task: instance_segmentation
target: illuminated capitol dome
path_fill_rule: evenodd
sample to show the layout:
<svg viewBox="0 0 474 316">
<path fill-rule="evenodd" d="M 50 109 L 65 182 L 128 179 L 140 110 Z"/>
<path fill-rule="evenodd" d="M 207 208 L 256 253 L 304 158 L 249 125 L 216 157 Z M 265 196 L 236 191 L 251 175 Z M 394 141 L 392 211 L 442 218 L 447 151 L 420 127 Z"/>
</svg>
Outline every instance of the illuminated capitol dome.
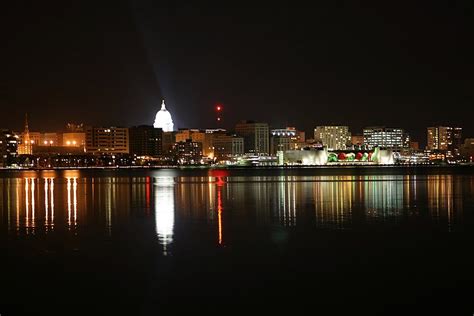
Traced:
<svg viewBox="0 0 474 316">
<path fill-rule="evenodd" d="M 174 127 L 173 121 L 170 113 L 166 108 L 164 100 L 163 99 L 161 109 L 157 113 L 155 119 L 154 124 L 153 124 L 155 128 L 160 128 L 165 132 L 172 132 Z"/>
</svg>

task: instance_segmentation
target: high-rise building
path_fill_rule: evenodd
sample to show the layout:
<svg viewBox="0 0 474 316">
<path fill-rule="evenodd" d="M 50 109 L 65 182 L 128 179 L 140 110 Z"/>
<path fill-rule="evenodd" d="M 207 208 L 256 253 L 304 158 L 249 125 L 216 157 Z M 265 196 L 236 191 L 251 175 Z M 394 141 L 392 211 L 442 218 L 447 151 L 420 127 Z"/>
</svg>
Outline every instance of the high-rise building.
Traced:
<svg viewBox="0 0 474 316">
<path fill-rule="evenodd" d="M 436 126 L 438 127 L 427 127 L 427 149 L 431 150 L 435 150 L 446 151 L 450 153 L 448 154 L 458 155 L 460 148 L 462 144 L 462 128 L 458 127 Z"/>
<path fill-rule="evenodd" d="M 298 145 L 301 135 L 296 129 L 292 127 L 277 129 L 272 129 L 270 132 L 270 155 L 276 155 L 278 151 L 284 151 L 297 149 Z"/>
<path fill-rule="evenodd" d="M 94 127 L 88 126 L 85 128 L 86 136 L 86 152 L 91 153 L 107 153 L 116 154 L 123 153 L 121 154 L 129 153 L 129 132 L 128 128 L 116 127 Z"/>
<path fill-rule="evenodd" d="M 2 130 L 0 133 L 0 166 L 6 167 L 11 165 L 14 163 L 18 153 L 18 147 L 19 137 L 11 131 L 7 130 Z"/>
<path fill-rule="evenodd" d="M 139 156 L 150 156 L 155 157 L 161 155 L 162 149 L 162 136 L 163 132 L 161 128 L 156 128 L 152 126 L 144 125 L 136 126 L 129 128 L 129 141 L 130 153 Z"/>
<path fill-rule="evenodd" d="M 233 157 L 244 154 L 244 137 L 239 137 L 235 135 L 227 135 L 219 133 L 219 134 L 214 135 L 213 142 L 214 152 L 214 156 L 217 161 L 227 160 Z"/>
<path fill-rule="evenodd" d="M 439 148 L 439 131 L 437 127 L 428 127 L 427 130 L 427 149 L 430 150 L 438 150 Z"/>
<path fill-rule="evenodd" d="M 261 155 L 265 155 L 269 154 L 269 127 L 267 123 L 262 123 L 251 121 L 241 121 L 236 125 L 235 130 L 236 134 L 244 138 L 244 149 L 246 153 L 249 153 Z"/>
<path fill-rule="evenodd" d="M 322 145 L 327 147 L 328 149 L 335 150 L 342 150 L 346 149 L 351 142 L 351 134 L 349 130 L 348 126 L 317 126 L 314 131 L 314 135 L 315 141 L 322 143 Z"/>
<path fill-rule="evenodd" d="M 363 129 L 364 141 L 364 145 L 370 148 L 380 147 L 384 148 L 395 149 L 409 148 L 410 142 L 408 134 L 404 130 L 400 128 L 376 127 L 368 127 Z"/>
</svg>

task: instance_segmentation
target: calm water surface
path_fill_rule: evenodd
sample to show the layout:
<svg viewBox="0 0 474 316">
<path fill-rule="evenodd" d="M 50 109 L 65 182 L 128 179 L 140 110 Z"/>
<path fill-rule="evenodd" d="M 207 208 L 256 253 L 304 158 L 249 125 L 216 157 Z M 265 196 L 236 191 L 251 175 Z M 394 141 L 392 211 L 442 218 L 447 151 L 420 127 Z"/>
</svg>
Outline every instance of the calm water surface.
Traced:
<svg viewBox="0 0 474 316">
<path fill-rule="evenodd" d="M 328 310 L 334 313 L 361 311 L 367 314 L 397 314 L 415 310 L 430 313 L 442 310 L 451 314 L 474 313 L 474 207 L 474 174 L 471 169 L 384 169 L 225 170 L 81 171 L 3 172 L 0 176 L 0 241 L 2 260 L 0 311 L 2 315 L 28 313 L 49 314 L 58 309 L 70 313 L 86 307 L 90 310 L 116 314 L 131 309 L 127 314 L 155 314 L 165 307 L 176 311 L 191 306 L 197 308 L 227 305 L 248 310 L 256 305 L 269 311 L 306 309 L 315 312 Z"/>
</svg>

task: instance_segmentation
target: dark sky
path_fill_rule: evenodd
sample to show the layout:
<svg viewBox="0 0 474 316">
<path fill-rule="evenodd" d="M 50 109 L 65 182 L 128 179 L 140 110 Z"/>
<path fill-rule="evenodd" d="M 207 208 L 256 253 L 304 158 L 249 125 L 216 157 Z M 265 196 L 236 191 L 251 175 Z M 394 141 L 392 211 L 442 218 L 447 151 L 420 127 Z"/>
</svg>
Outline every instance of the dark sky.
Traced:
<svg viewBox="0 0 474 316">
<path fill-rule="evenodd" d="M 292 125 L 309 132 L 318 124 L 348 124 L 356 134 L 367 125 L 403 126 L 424 144 L 426 126 L 437 124 L 458 125 L 464 127 L 466 136 L 474 136 L 474 83 L 473 2 L 446 2 L 442 7 L 422 2 L 393 6 L 382 0 L 377 6 L 343 5 L 334 1 L 316 2 L 311 7 L 266 5 L 244 6 L 222 1 L 218 4 L 197 7 L 177 1 L 117 0 L 112 7 L 98 2 L 61 3 L 11 4 L 1 10 L 7 15 L 2 21 L 2 75 L 0 102 L 2 110 L 0 127 L 22 129 L 24 112 L 29 111 L 32 130 L 62 128 L 67 121 L 118 125 L 151 124 L 163 95 L 178 127 L 215 127 L 213 108 L 218 101 L 224 104 L 224 127 L 232 127 L 239 119 L 254 119 L 268 122 L 274 127 Z"/>
</svg>

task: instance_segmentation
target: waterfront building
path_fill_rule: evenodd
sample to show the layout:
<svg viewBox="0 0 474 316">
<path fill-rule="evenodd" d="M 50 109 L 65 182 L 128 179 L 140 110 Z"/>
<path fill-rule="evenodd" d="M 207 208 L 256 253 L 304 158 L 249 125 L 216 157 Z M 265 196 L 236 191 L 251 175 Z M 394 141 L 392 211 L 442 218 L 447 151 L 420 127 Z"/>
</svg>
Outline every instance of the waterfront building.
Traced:
<svg viewBox="0 0 474 316">
<path fill-rule="evenodd" d="M 245 154 L 244 153 L 244 138 L 234 135 L 224 135 L 226 134 L 215 134 L 213 139 L 214 155 L 216 161 L 230 160 L 231 158 Z"/>
<path fill-rule="evenodd" d="M 377 127 L 368 127 L 363 130 L 364 141 L 364 145 L 371 149 L 377 147 L 385 148 L 390 149 L 396 149 L 409 148 L 410 141 L 407 133 L 403 129 L 399 128 Z"/>
<path fill-rule="evenodd" d="M 433 150 L 446 151 L 448 155 L 458 155 L 460 148 L 462 144 L 462 127 L 436 126 L 438 127 L 427 127 L 427 150 Z"/>
<path fill-rule="evenodd" d="M 118 127 L 96 127 L 88 126 L 85 128 L 86 138 L 86 153 L 108 153 L 112 154 L 119 153 L 126 154 L 124 153 L 129 153 L 129 132 L 128 128 Z"/>
<path fill-rule="evenodd" d="M 18 147 L 19 137 L 9 130 L 2 130 L 0 133 L 0 166 L 5 167 L 9 166 L 15 163 L 16 158 L 18 154 Z"/>
<path fill-rule="evenodd" d="M 129 128 L 129 141 L 130 153 L 139 156 L 148 156 L 155 157 L 161 155 L 162 149 L 162 136 L 163 132 L 161 128 L 156 128 L 152 126 L 148 125 L 142 125 L 140 126 L 136 126 Z"/>
<path fill-rule="evenodd" d="M 85 132 L 64 132 L 66 133 L 62 133 L 62 146 L 65 147 L 79 147 L 83 149 L 85 148 L 86 139 L 86 135 Z"/>
<path fill-rule="evenodd" d="M 203 156 L 208 157 L 213 157 L 214 153 L 212 141 L 214 133 L 214 130 L 210 130 L 188 129 L 179 129 L 175 136 L 175 142 L 182 142 L 188 140 L 192 140 L 192 141 L 201 143 L 202 148 L 203 152 Z"/>
<path fill-rule="evenodd" d="M 284 151 L 296 149 L 298 141 L 298 136 L 297 132 L 295 128 L 287 127 L 289 128 L 275 129 L 270 130 L 270 155 L 276 155 L 278 151 Z"/>
<path fill-rule="evenodd" d="M 200 164 L 202 159 L 202 144 L 198 142 L 195 142 L 189 139 L 185 140 L 187 141 L 177 142 L 173 145 L 173 150 L 177 163 L 182 165 L 193 164 Z"/>
<path fill-rule="evenodd" d="M 252 121 L 241 121 L 236 125 L 235 130 L 236 134 L 244 138 L 244 147 L 245 153 L 255 154 L 260 155 L 268 155 L 270 151 L 269 144 L 269 127 L 267 123 L 263 123 Z"/>
<path fill-rule="evenodd" d="M 162 137 L 162 149 L 161 153 L 166 156 L 170 155 L 172 153 L 175 142 L 176 144 L 175 136 L 176 132 L 164 132 L 163 130 Z"/>
<path fill-rule="evenodd" d="M 351 142 L 351 134 L 349 130 L 348 126 L 317 126 L 314 130 L 314 137 L 315 141 L 320 143 L 324 146 L 331 150 L 342 150 L 346 149 Z"/>
<path fill-rule="evenodd" d="M 472 162 L 474 159 L 474 138 L 466 138 L 463 145 L 461 146 L 460 150 L 460 154 L 461 154 L 467 159 Z"/>
</svg>

